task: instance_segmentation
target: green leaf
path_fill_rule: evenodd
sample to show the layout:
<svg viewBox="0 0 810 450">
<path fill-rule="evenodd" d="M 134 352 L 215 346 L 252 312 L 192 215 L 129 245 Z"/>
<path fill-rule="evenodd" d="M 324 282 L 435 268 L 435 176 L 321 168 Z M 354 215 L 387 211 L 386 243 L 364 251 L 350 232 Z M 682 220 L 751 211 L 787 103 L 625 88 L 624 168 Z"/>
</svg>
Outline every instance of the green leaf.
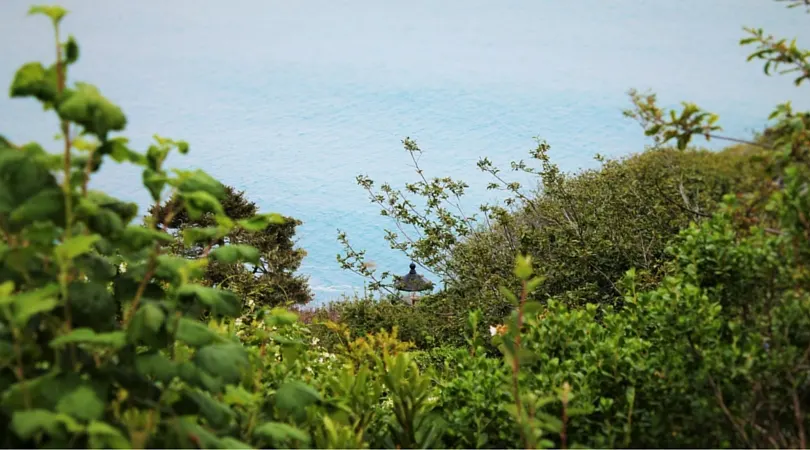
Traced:
<svg viewBox="0 0 810 450">
<path fill-rule="evenodd" d="M 121 331 L 117 331 L 105 333 L 95 333 L 91 328 L 76 328 L 67 334 L 54 338 L 49 345 L 53 348 L 60 348 L 72 343 L 83 344 L 89 344 L 97 346 L 119 349 L 123 347 L 126 343 L 126 337 L 125 333 Z"/>
<path fill-rule="evenodd" d="M 53 436 L 63 436 L 62 426 L 70 432 L 76 432 L 80 431 L 82 427 L 71 417 L 64 414 L 58 414 L 50 411 L 39 409 L 31 409 L 33 410 L 15 411 L 13 414 L 10 428 L 22 439 L 27 440 L 32 439 L 38 432 L 43 431 L 48 435 Z"/>
<path fill-rule="evenodd" d="M 146 166 L 149 170 L 160 173 L 165 175 L 162 169 L 162 165 L 169 153 L 170 147 L 166 145 L 150 145 L 146 153 Z M 159 142 L 163 139 L 158 136 L 154 136 Z"/>
<path fill-rule="evenodd" d="M 57 5 L 36 5 L 30 7 L 28 14 L 30 15 L 41 14 L 47 16 L 51 19 L 54 26 L 58 25 L 67 13 L 68 11 L 62 7 Z"/>
<path fill-rule="evenodd" d="M 171 432 L 175 433 L 181 445 L 176 446 L 180 448 L 201 448 L 205 449 L 222 448 L 228 448 L 223 446 L 221 441 L 212 433 L 198 424 L 196 417 L 181 417 L 173 420 L 174 425 L 171 429 Z"/>
<path fill-rule="evenodd" d="M 195 279 L 201 277 L 204 273 L 205 266 L 207 265 L 207 260 L 204 259 L 192 260 L 182 257 L 163 254 L 158 257 L 158 263 L 156 275 L 168 280 L 176 280 L 179 282 L 186 282 L 191 279 Z"/>
<path fill-rule="evenodd" d="M 223 384 L 221 379 L 213 376 L 207 372 L 201 369 L 190 361 L 186 361 L 177 365 L 177 373 L 180 379 L 193 386 L 198 386 L 211 392 L 221 392 Z"/>
<path fill-rule="evenodd" d="M 211 241 L 219 237 L 220 233 L 220 229 L 217 227 L 193 227 L 182 229 L 183 237 L 185 245 L 190 245 L 198 243 Z"/>
<path fill-rule="evenodd" d="M 259 263 L 260 253 L 256 248 L 249 245 L 239 244 L 230 244 L 232 245 L 221 246 L 211 251 L 209 255 L 211 259 L 227 264 L 232 264 L 240 262 L 247 262 L 255 264 Z"/>
<path fill-rule="evenodd" d="M 11 385 L 3 392 L 2 399 L 3 408 L 7 411 L 20 410 L 29 408 L 53 410 L 56 404 L 63 394 L 72 390 L 82 383 L 77 373 L 73 372 L 49 372 L 44 375 L 27 379 Z"/>
<path fill-rule="evenodd" d="M 66 64 L 73 64 L 78 60 L 79 56 L 79 48 L 77 43 L 74 37 L 71 34 L 64 45 L 64 55 Z"/>
<path fill-rule="evenodd" d="M 15 288 L 14 282 L 9 280 L 10 281 L 4 281 L 0 286 L 0 306 L 5 305 L 9 305 L 13 303 L 14 299 L 12 295 Z"/>
<path fill-rule="evenodd" d="M 193 347 L 201 347 L 218 342 L 222 342 L 225 340 L 220 336 L 215 331 L 199 321 L 186 318 L 179 318 L 175 338 Z"/>
<path fill-rule="evenodd" d="M 193 192 L 179 193 L 179 196 L 182 200 L 190 219 L 197 220 L 205 213 L 224 214 L 223 207 L 217 198 L 207 192 L 201 191 L 195 191 Z"/>
<path fill-rule="evenodd" d="M 104 141 L 109 131 L 120 131 L 126 126 L 126 118 L 121 109 L 102 96 L 96 87 L 85 83 L 76 83 L 76 89 L 67 91 L 64 99 L 57 108 L 59 114 L 62 119 L 74 122 L 82 126 L 87 131 L 97 136 Z"/>
<path fill-rule="evenodd" d="M 227 383 L 238 383 L 244 372 L 249 366 L 248 354 L 240 344 L 228 343 L 219 344 L 209 345 L 198 349 L 193 358 L 193 362 L 199 367 L 211 375 L 222 379 Z"/>
<path fill-rule="evenodd" d="M 87 224 L 89 229 L 94 232 L 106 237 L 115 239 L 119 238 L 124 229 L 124 222 L 120 216 L 111 211 L 102 208 L 96 215 L 87 218 Z"/>
<path fill-rule="evenodd" d="M 108 257 L 93 253 L 81 256 L 74 261 L 74 265 L 88 275 L 88 277 L 97 281 L 111 281 L 116 274 L 116 265 L 113 264 Z"/>
<path fill-rule="evenodd" d="M 134 219 L 138 212 L 138 205 L 133 202 L 126 202 L 117 199 L 98 191 L 89 191 L 87 198 L 104 210 L 107 210 L 117 215 L 125 224 Z"/>
<path fill-rule="evenodd" d="M 154 333 L 158 332 L 163 324 L 166 316 L 161 308 L 153 303 L 145 303 L 138 309 L 144 311 L 142 312 L 144 320 L 143 321 L 144 326 L 150 331 Z"/>
<path fill-rule="evenodd" d="M 676 145 L 679 150 L 683 150 L 687 147 L 689 142 L 691 139 L 691 135 L 689 134 L 686 134 L 678 136 Z"/>
<path fill-rule="evenodd" d="M 176 376 L 178 371 L 176 364 L 164 355 L 158 352 L 149 352 L 151 353 L 139 354 L 135 359 L 135 366 L 137 371 L 143 375 L 167 383 Z"/>
<path fill-rule="evenodd" d="M 212 196 L 218 200 L 223 200 L 227 197 L 227 192 L 223 184 L 200 169 L 193 171 L 187 171 L 175 170 L 179 177 L 176 183 L 179 192 L 187 193 L 204 192 Z"/>
<path fill-rule="evenodd" d="M 186 390 L 185 395 L 193 401 L 199 407 L 199 413 L 207 420 L 209 424 L 216 428 L 224 428 L 232 421 L 235 415 L 229 406 L 222 403 L 211 397 L 210 394 L 193 390 Z"/>
<path fill-rule="evenodd" d="M 287 424 L 278 422 L 269 422 L 257 426 L 254 431 L 254 435 L 264 439 L 268 439 L 276 443 L 284 443 L 289 440 L 297 440 L 304 444 L 308 444 L 310 442 L 309 435 L 297 428 Z"/>
<path fill-rule="evenodd" d="M 153 245 L 156 243 L 169 243 L 173 241 L 172 236 L 162 231 L 138 225 L 129 225 L 124 230 L 121 239 L 130 249 L 137 251 Z"/>
<path fill-rule="evenodd" d="M 168 180 L 166 176 L 150 168 L 145 168 L 143 172 L 143 182 L 151 194 L 153 201 L 157 202 L 160 201 L 162 191 Z"/>
<path fill-rule="evenodd" d="M 130 342 L 151 342 L 160 330 L 165 320 L 165 314 L 161 308 L 155 304 L 147 301 L 140 306 L 133 316 L 126 330 Z"/>
<path fill-rule="evenodd" d="M 523 309 L 524 314 L 528 316 L 535 315 L 544 310 L 545 306 L 540 302 L 535 301 L 531 301 L 524 304 Z"/>
<path fill-rule="evenodd" d="M 233 317 L 238 316 L 241 310 L 241 303 L 238 297 L 231 291 L 194 284 L 186 284 L 177 289 L 177 295 L 180 300 L 186 302 L 198 302 L 211 310 L 212 314 L 229 316 Z"/>
<path fill-rule="evenodd" d="M 78 419 L 87 421 L 100 419 L 104 412 L 105 405 L 93 389 L 86 385 L 81 385 L 66 395 L 62 396 L 55 407 L 57 411 L 71 416 Z"/>
<path fill-rule="evenodd" d="M 18 294 L 14 296 L 14 321 L 17 326 L 21 327 L 27 324 L 31 317 L 39 313 L 48 312 L 55 308 L 58 304 L 56 297 L 59 291 L 59 286 L 55 284 L 51 284 L 43 288 Z"/>
<path fill-rule="evenodd" d="M 9 219 L 18 224 L 23 224 L 38 221 L 44 221 L 51 220 L 57 223 L 62 223 L 64 220 L 64 199 L 62 191 L 57 188 L 49 188 L 41 191 L 32 197 L 26 202 L 13 210 Z"/>
<path fill-rule="evenodd" d="M 114 161 L 121 163 L 122 162 L 128 161 L 141 166 L 146 164 L 146 160 L 145 156 L 127 147 L 128 139 L 121 137 L 117 137 L 106 140 L 95 152 L 104 155 L 110 154 Z"/>
<path fill-rule="evenodd" d="M 517 297 L 507 288 L 503 286 L 499 286 L 498 288 L 500 293 L 509 300 L 512 304 L 517 305 L 519 302 Z"/>
<path fill-rule="evenodd" d="M 271 310 L 270 315 L 266 317 L 265 322 L 270 326 L 284 326 L 294 324 L 298 319 L 297 314 L 280 307 L 276 307 Z"/>
<path fill-rule="evenodd" d="M 57 74 L 54 68 L 45 69 L 40 62 L 33 62 L 23 65 L 16 73 L 10 88 L 10 97 L 35 97 L 47 105 L 55 103 L 58 95 L 57 78 Z"/>
<path fill-rule="evenodd" d="M 57 246 L 54 251 L 57 258 L 62 262 L 66 262 L 91 251 L 94 243 L 95 243 L 100 239 L 100 235 L 92 234 L 90 235 L 81 235 L 70 237 Z"/>
<path fill-rule="evenodd" d="M 283 224 L 287 221 L 284 217 L 276 213 L 270 213 L 268 214 L 258 214 L 247 219 L 239 220 L 238 223 L 241 227 L 248 231 L 263 231 L 269 226 L 274 224 L 279 225 Z"/>
<path fill-rule="evenodd" d="M 225 389 L 225 394 L 223 397 L 223 401 L 229 405 L 248 406 L 255 404 L 262 394 L 261 393 L 255 394 L 248 392 L 245 388 L 240 385 L 228 385 Z"/>
<path fill-rule="evenodd" d="M 300 381 L 297 380 L 286 383 L 279 388 L 275 395 L 275 406 L 282 411 L 287 412 L 299 417 L 303 415 L 307 407 L 322 399 L 320 393 L 312 387 Z"/>
<path fill-rule="evenodd" d="M 33 197 L 47 190 L 57 191 L 61 195 L 61 190 L 49 167 L 45 157 L 45 151 L 38 145 L 34 143 L 28 143 L 18 150 L 12 151 L 0 152 L 0 213 L 9 213 L 15 209 L 31 201 Z"/>
<path fill-rule="evenodd" d="M 97 421 L 92 421 L 87 428 L 87 432 L 89 436 L 89 447 L 97 449 L 106 449 L 110 448 L 119 449 L 131 449 L 132 445 L 122 431 L 106 423 Z"/>
<path fill-rule="evenodd" d="M 516 262 L 514 272 L 517 277 L 522 280 L 527 280 L 531 277 L 532 271 L 532 263 L 530 255 L 517 255 Z"/>
<path fill-rule="evenodd" d="M 545 277 L 540 276 L 536 276 L 527 282 L 526 288 L 529 293 L 533 292 L 545 281 Z"/>
</svg>

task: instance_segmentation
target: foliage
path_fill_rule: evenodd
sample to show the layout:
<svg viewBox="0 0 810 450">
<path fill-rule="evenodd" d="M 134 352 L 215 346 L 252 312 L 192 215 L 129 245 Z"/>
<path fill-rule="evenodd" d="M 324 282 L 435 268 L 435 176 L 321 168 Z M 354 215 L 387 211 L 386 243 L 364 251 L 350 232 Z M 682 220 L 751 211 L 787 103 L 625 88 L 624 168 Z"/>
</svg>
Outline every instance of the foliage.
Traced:
<svg viewBox="0 0 810 450">
<path fill-rule="evenodd" d="M 277 220 L 277 215 L 253 215 L 233 221 L 221 206 L 227 192 L 221 184 L 201 171 L 165 170 L 163 164 L 170 151 L 188 152 L 189 144 L 157 136 L 144 154 L 131 150 L 125 138 L 109 134 L 123 129 L 127 121 L 122 111 L 89 83 L 67 84 L 68 69 L 78 60 L 78 45 L 72 37 L 61 43 L 58 27 L 67 11 L 54 7 L 32 7 L 31 13 L 48 15 L 56 31 L 56 62 L 50 66 L 29 62 L 16 73 L 10 89 L 11 97 L 34 97 L 59 117 L 63 154 L 48 154 L 36 143 L 17 145 L 4 138 L 0 147 L 0 314 L 0 421 L 5 430 L 1 442 L 7 447 L 122 448 L 242 447 L 266 443 L 264 429 L 282 426 L 294 439 L 302 434 L 292 426 L 274 423 L 262 410 L 279 406 L 280 398 L 269 399 L 251 383 L 251 353 L 223 326 L 224 317 L 240 315 L 240 300 L 234 293 L 200 283 L 209 260 L 237 261 L 254 259 L 254 248 L 226 244 L 194 261 L 165 252 L 173 237 L 167 233 L 172 216 L 182 210 L 194 221 L 207 214 L 218 226 L 211 234 L 191 236 L 190 242 L 224 238 L 233 228 L 264 229 Z M 142 167 L 144 185 L 157 203 L 168 189 L 178 209 L 168 208 L 160 221 L 154 214 L 142 226 L 133 223 L 138 207 L 87 188 L 89 179 L 109 159 Z M 203 311 L 212 319 L 207 323 L 196 320 Z M 238 409 L 241 402 L 255 407 L 246 411 Z M 286 317 L 277 312 L 267 320 Z"/>
<path fill-rule="evenodd" d="M 531 297 L 538 300 L 565 297 L 573 305 L 596 301 L 611 303 L 621 302 L 622 297 L 616 283 L 629 268 L 639 268 L 639 282 L 651 287 L 660 279 L 667 243 L 693 220 L 706 220 L 726 192 L 751 190 L 764 170 L 752 161 L 754 150 L 749 146 L 740 146 L 719 152 L 700 150 L 679 151 L 669 148 L 656 149 L 622 159 L 604 161 L 600 168 L 571 175 L 564 174 L 550 161 L 548 145 L 541 142 L 532 155 L 542 166 L 535 170 L 523 162 L 515 163 L 515 168 L 536 174 L 542 184 L 538 193 L 524 192 L 518 184 L 505 181 L 499 171 L 484 159 L 481 167 L 503 182 L 490 187 L 504 187 L 511 195 L 506 201 L 512 210 L 491 206 L 483 207 L 493 217 L 471 232 L 444 231 L 457 237 L 456 243 L 447 250 L 447 266 L 452 267 L 454 280 L 446 279 L 443 291 L 421 298 L 408 323 L 421 319 L 432 333 L 436 343 L 457 345 L 469 311 L 480 308 L 488 322 L 496 321 L 508 314 L 512 308 L 497 288 L 504 283 L 516 288 L 508 268 L 518 253 L 533 255 L 535 269 L 546 277 L 546 281 Z M 348 310 L 362 309 L 375 329 L 399 324 L 403 334 L 419 342 L 424 341 L 408 332 L 410 326 L 400 322 L 398 309 L 364 302 L 347 304 Z M 346 257 L 353 253 L 357 271 L 371 279 L 371 286 L 383 290 L 388 286 L 380 276 L 361 264 L 365 255 L 348 246 Z M 394 217 L 398 226 L 405 227 L 409 220 L 395 214 L 405 208 L 403 199 L 398 207 L 389 207 L 386 214 Z M 346 324 L 356 324 L 358 333 L 371 329 L 355 316 L 347 315 Z M 424 246 L 435 249 L 437 244 L 426 238 Z"/>
<path fill-rule="evenodd" d="M 758 140 L 746 141 L 718 135 L 717 117 L 688 102 L 681 113 L 667 112 L 656 106 L 655 96 L 630 92 L 635 109 L 629 112 L 661 146 L 674 139 L 681 150 L 655 150 L 595 173 L 606 178 L 605 186 L 576 182 L 593 178 L 567 179 L 546 161 L 544 144 L 538 149 L 543 185 L 539 198 L 518 193 L 518 185 L 502 183 L 524 203 L 518 213 L 500 215 L 503 232 L 530 219 L 541 223 L 535 229 L 552 244 L 566 237 L 566 249 L 557 255 L 525 233 L 513 233 L 514 249 L 538 256 L 537 264 L 523 258 L 514 272 L 523 285 L 520 297 L 503 287 L 500 297 L 515 309 L 505 324 L 491 327 L 512 376 L 470 363 L 482 354 L 449 351 L 468 365 L 458 363 L 442 348 L 448 385 L 457 385 L 452 411 L 465 411 L 453 416 L 447 433 L 469 448 L 491 440 L 495 433 L 483 431 L 476 412 L 487 405 L 465 403 L 476 394 L 475 384 L 496 385 L 508 378 L 510 387 L 491 392 L 512 392 L 513 405 L 509 409 L 524 446 L 741 447 L 806 447 L 810 342 L 808 333 L 808 248 L 810 116 L 781 104 L 770 117 L 772 124 Z M 760 30 L 749 30 L 752 36 L 741 43 L 760 45 L 752 57 L 766 60 L 766 73 L 780 63 L 794 66 L 797 86 L 805 79 L 808 55 L 785 41 L 764 36 Z M 402 224 L 420 226 L 410 204 L 386 185 L 374 200 Z M 695 134 L 744 144 L 732 150 L 741 158 L 728 166 L 729 156 L 685 150 Z M 642 165 L 634 176 L 615 176 L 625 167 L 666 157 L 694 162 L 658 172 Z M 664 180 L 666 187 L 655 201 L 631 202 L 655 190 L 638 189 L 643 182 Z M 443 261 L 459 256 L 472 237 L 448 241 Z M 639 245 L 628 238 L 639 235 L 658 239 L 654 249 L 644 241 Z M 578 274 L 607 282 L 590 289 Z M 421 356 L 428 367 L 438 365 L 430 350 Z M 574 253 L 574 258 L 556 267 L 547 262 Z M 530 282 L 532 271 L 545 276 L 545 283 Z M 481 304 L 480 294 L 467 302 L 469 309 Z M 513 287 L 518 286 L 502 270 L 499 277 Z M 481 270 L 505 267 L 489 260 Z M 496 408 L 485 413 L 494 420 L 501 416 Z M 692 191 L 686 181 L 692 174 L 697 181 Z M 404 249 L 418 254 L 419 246 L 412 243 Z M 593 256 L 604 257 L 598 264 L 588 264 Z M 569 193 L 578 186 L 582 191 L 578 198 Z M 491 241 L 483 241 L 482 249 L 493 249 Z M 531 300 L 551 297 L 547 304 Z M 478 430 L 465 437 L 461 430 Z M 704 162 L 715 158 L 708 171 Z M 590 236 L 581 230 L 600 230 Z M 627 194 L 615 194 L 619 185 Z"/>
<path fill-rule="evenodd" d="M 413 343 L 416 348 L 429 348 L 435 345 L 437 339 L 441 339 L 443 327 L 441 317 L 434 315 L 430 308 L 425 308 L 420 301 L 415 308 L 403 302 L 391 299 L 377 300 L 371 297 L 360 297 L 336 303 L 337 319 L 340 323 L 346 326 L 356 335 L 363 335 L 383 330 L 392 331 L 395 327 L 399 330 L 398 335 L 402 340 Z M 328 333 L 322 340 L 326 343 L 330 341 Z M 322 328 L 316 325 L 313 329 Z"/>
<path fill-rule="evenodd" d="M 567 430 L 568 441 L 596 447 L 658 447 L 663 442 L 676 447 L 804 447 L 808 390 L 810 303 L 806 292 L 807 274 L 806 248 L 797 248 L 788 227 L 802 224 L 779 222 L 782 233 L 776 236 L 761 229 L 745 230 L 735 226 L 732 213 L 737 206 L 732 204 L 727 211 L 684 231 L 671 251 L 675 258 L 669 274 L 660 287 L 644 293 L 636 290 L 634 271 L 627 275 L 625 304 L 622 310 L 592 304 L 584 309 L 570 309 L 556 301 L 528 316 L 522 344 L 528 350 L 522 358 L 526 391 L 542 395 L 568 382 L 574 395 L 569 409 L 584 414 L 569 423 Z M 561 411 L 558 406 L 545 409 L 544 413 L 559 418 Z"/>
<path fill-rule="evenodd" d="M 278 217 L 278 223 L 271 223 L 262 228 L 252 223 L 232 228 L 224 237 L 218 231 L 219 226 L 215 215 L 208 213 L 192 219 L 182 205 L 182 200 L 176 197 L 168 200 L 161 205 L 153 205 L 149 212 L 160 220 L 170 211 L 174 211 L 168 224 L 175 238 L 172 248 L 173 253 L 186 258 L 197 258 L 210 253 L 212 257 L 206 268 L 204 279 L 206 284 L 230 290 L 244 298 L 247 306 L 271 306 L 307 303 L 312 298 L 306 277 L 296 273 L 306 253 L 301 249 L 294 246 L 295 228 L 303 222 L 289 217 Z M 226 216 L 233 220 L 248 220 L 258 212 L 258 206 L 246 198 L 244 192 L 240 192 L 229 186 L 225 186 L 225 196 L 221 202 Z M 246 252 L 247 265 L 235 259 Z M 227 242 L 231 246 L 221 250 L 217 246 Z M 246 245 L 255 248 L 258 253 L 246 249 Z"/>
<path fill-rule="evenodd" d="M 52 67 L 29 62 L 16 73 L 10 95 L 36 98 L 60 118 L 64 153 L 48 154 L 36 143 L 17 145 L 0 138 L 0 423 L 9 431 L 0 438 L 5 447 L 114 448 L 358 448 L 747 447 L 806 447 L 810 390 L 810 115 L 780 104 L 763 136 L 739 149 L 741 164 L 755 151 L 762 165 L 750 168 L 704 152 L 656 150 L 574 177 L 562 176 L 538 149 L 542 193 L 532 199 L 508 183 L 521 208 L 486 210 L 500 216 L 493 227 L 464 230 L 461 222 L 412 223 L 438 232 L 423 244 L 404 245 L 425 264 L 454 275 L 447 289 L 411 307 L 398 302 L 361 299 L 312 314 L 307 325 L 288 309 L 259 306 L 243 310 L 238 294 L 206 279 L 209 262 L 257 264 L 262 250 L 230 237 L 287 223 L 279 214 L 258 214 L 248 201 L 201 171 L 168 171 L 162 166 L 170 151 L 189 152 L 188 144 L 158 136 L 144 154 L 132 150 L 124 137 L 109 135 L 127 124 L 123 112 L 90 84 L 67 84 L 67 70 L 80 56 L 75 39 L 60 42 L 59 26 L 66 13 L 60 7 L 34 7 L 31 12 L 48 16 L 56 29 L 57 61 Z M 715 116 L 689 104 L 681 114 L 659 109 L 653 95 L 632 95 L 634 116 L 661 145 L 673 139 L 685 148 L 696 133 L 719 139 Z M 88 180 L 109 159 L 138 165 L 156 205 L 144 226 L 134 224 L 137 207 L 88 188 Z M 754 57 L 799 68 L 799 86 L 808 55 L 756 31 L 747 42 L 760 45 Z M 450 209 L 441 191 L 461 184 L 425 179 L 412 189 L 434 199 L 428 211 L 441 216 Z M 656 182 L 682 202 L 640 198 L 644 188 Z M 189 254 L 178 251 L 171 220 L 185 214 L 183 234 Z M 658 238 L 657 248 L 630 240 L 632 233 Z M 495 274 L 476 280 L 474 259 L 478 268 Z M 278 231 L 286 243 L 293 235 Z"/>
<path fill-rule="evenodd" d="M 595 301 L 620 305 L 623 297 L 616 283 L 628 269 L 638 268 L 638 282 L 650 288 L 660 281 L 668 244 L 689 222 L 708 219 L 727 192 L 747 192 L 757 188 L 768 169 L 756 161 L 760 143 L 746 143 L 718 152 L 692 149 L 680 150 L 663 146 L 617 160 L 606 160 L 597 155 L 602 167 L 566 175 L 551 161 L 549 144 L 540 141 L 530 155 L 538 168 L 522 160 L 512 162 L 511 170 L 536 177 L 537 189 L 525 190 L 520 183 L 512 182 L 485 157 L 477 166 L 495 180 L 486 187 L 507 193 L 504 205 L 481 205 L 478 214 L 466 214 L 460 203 L 468 185 L 452 178 L 428 178 L 419 163 L 422 150 L 410 138 L 403 141 L 419 179 L 399 191 L 386 182 L 378 186 L 366 176 L 358 176 L 358 183 L 368 192 L 370 200 L 379 206 L 382 215 L 390 218 L 397 229 L 386 231 L 391 248 L 402 252 L 425 270 L 441 277 L 443 291 L 420 300 L 432 314 L 442 317 L 434 342 L 442 344 L 459 343 L 451 337 L 461 335 L 468 311 L 480 308 L 489 323 L 507 315 L 511 307 L 498 290 L 503 284 L 516 288 L 508 268 L 518 253 L 534 256 L 535 270 L 547 279 L 532 296 L 533 300 L 565 297 L 568 304 L 577 305 Z M 345 231 L 338 234 L 345 252 L 337 257 L 342 267 L 366 277 L 371 291 L 394 295 L 391 273 L 378 271 L 365 261 L 365 252 L 352 246 Z M 375 315 L 375 324 L 386 325 L 391 321 Z M 691 119 L 678 119 L 695 132 Z M 700 120 L 715 121 L 706 113 L 699 113 Z M 357 331 L 369 330 L 361 322 Z M 382 311 L 391 308 L 364 306 Z"/>
<path fill-rule="evenodd" d="M 145 447 L 180 448 L 309 447 L 431 447 L 442 434 L 441 421 L 434 416 L 435 387 L 404 350 L 409 346 L 386 333 L 352 339 L 336 354 L 325 353 L 288 310 L 259 308 L 243 311 L 237 294 L 204 281 L 209 261 L 257 263 L 261 250 L 229 238 L 240 231 L 258 232 L 283 222 L 278 214 L 256 214 L 252 207 L 225 209 L 233 199 L 227 188 L 202 171 L 164 170 L 163 163 L 171 150 L 188 153 L 189 144 L 157 136 L 144 154 L 132 150 L 125 139 L 108 133 L 123 130 L 126 120 L 121 110 L 89 84 L 67 85 L 67 68 L 78 59 L 78 46 L 72 37 L 62 45 L 58 25 L 67 12 L 58 7 L 34 7 L 31 12 L 49 15 L 57 32 L 57 63 L 45 69 L 39 62 L 26 65 L 16 75 L 10 91 L 14 97 L 36 97 L 59 116 L 65 151 L 60 155 L 48 154 L 37 144 L 16 145 L 4 137 L 0 142 L 0 226 L 2 233 L 0 257 L 0 421 L 9 432 L 2 437 L 4 447 L 112 448 Z M 143 183 L 157 205 L 166 197 L 172 200 L 146 218 L 145 227 L 134 223 L 137 207 L 88 188 L 88 179 L 109 159 L 136 164 L 143 169 Z M 205 246 L 198 255 L 172 254 L 175 239 L 170 228 L 173 218 L 187 217 L 183 244 Z M 289 230 L 278 235 L 289 242 Z M 204 312 L 209 321 L 198 320 Z"/>
<path fill-rule="evenodd" d="M 659 280 L 668 242 L 689 222 L 709 216 L 725 191 L 750 189 L 761 169 L 751 163 L 749 148 L 730 149 L 723 152 L 693 151 L 680 152 L 670 149 L 653 150 L 621 160 L 604 161 L 601 168 L 582 172 L 574 176 L 565 175 L 549 160 L 547 144 L 541 142 L 532 156 L 541 162 L 541 169 L 531 169 L 521 163 L 516 166 L 539 175 L 542 184 L 538 195 L 522 193 L 516 185 L 509 188 L 514 196 L 510 200 L 522 206 L 513 213 L 501 215 L 502 220 L 493 230 L 475 234 L 455 249 L 454 255 L 461 270 L 458 283 L 448 292 L 446 309 L 460 314 L 476 307 L 484 308 L 486 318 L 495 318 L 508 306 L 496 287 L 509 282 L 509 272 L 504 270 L 519 252 L 533 256 L 534 269 L 547 280 L 530 298 L 541 301 L 550 297 L 564 298 L 567 304 L 578 305 L 593 301 L 614 304 L 622 300 L 616 283 L 625 271 L 634 267 L 639 269 L 639 282 L 651 287 Z M 500 176 L 496 169 L 484 164 L 496 176 Z"/>
</svg>

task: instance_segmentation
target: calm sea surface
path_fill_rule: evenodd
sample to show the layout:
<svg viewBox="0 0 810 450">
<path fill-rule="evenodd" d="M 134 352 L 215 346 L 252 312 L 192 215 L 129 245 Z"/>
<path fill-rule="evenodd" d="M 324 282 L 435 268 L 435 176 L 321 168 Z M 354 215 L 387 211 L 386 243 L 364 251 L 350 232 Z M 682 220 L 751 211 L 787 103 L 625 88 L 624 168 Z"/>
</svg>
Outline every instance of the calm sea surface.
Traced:
<svg viewBox="0 0 810 450">
<path fill-rule="evenodd" d="M 425 152 L 420 162 L 431 176 L 456 176 L 471 184 L 467 208 L 498 197 L 484 188 L 489 180 L 474 165 L 484 155 L 501 165 L 526 157 L 536 135 L 551 142 L 555 159 L 566 171 L 595 166 L 593 155 L 621 156 L 642 150 L 646 142 L 636 124 L 621 117 L 628 88 L 654 89 L 664 103 L 692 100 L 721 115 L 727 134 L 740 136 L 762 125 L 773 104 L 793 98 L 795 105 L 809 107 L 806 87 L 797 92 L 788 79 L 763 77 L 760 64 L 744 62 L 749 50 L 738 46 L 743 26 L 757 26 L 810 47 L 810 15 L 767 0 L 626 0 L 534 1 L 432 0 L 387 1 L 300 0 L 174 1 L 76 0 L 60 2 L 72 12 L 64 21 L 64 31 L 76 35 L 83 54 L 71 77 L 92 82 L 128 113 L 128 135 L 136 147 L 143 150 L 154 133 L 190 141 L 191 155 L 171 159 L 172 165 L 197 167 L 246 192 L 264 211 L 275 211 L 302 219 L 299 244 L 309 252 L 300 271 L 308 275 L 319 302 L 362 287 L 362 279 L 338 268 L 336 233 L 338 227 L 381 268 L 406 273 L 408 261 L 387 248 L 382 229 L 393 226 L 371 204 L 354 180 L 359 173 L 399 186 L 415 178 L 400 142 L 406 135 L 415 138 Z M 53 61 L 52 36 L 46 18 L 25 16 L 31 1 L 0 1 L 0 85 L 8 86 L 17 67 L 30 60 Z M 30 100 L 12 100 L 0 97 L 0 132 L 18 142 L 47 141 L 57 132 L 56 120 Z M 146 206 L 148 198 L 136 170 L 108 163 L 93 185 Z"/>
</svg>

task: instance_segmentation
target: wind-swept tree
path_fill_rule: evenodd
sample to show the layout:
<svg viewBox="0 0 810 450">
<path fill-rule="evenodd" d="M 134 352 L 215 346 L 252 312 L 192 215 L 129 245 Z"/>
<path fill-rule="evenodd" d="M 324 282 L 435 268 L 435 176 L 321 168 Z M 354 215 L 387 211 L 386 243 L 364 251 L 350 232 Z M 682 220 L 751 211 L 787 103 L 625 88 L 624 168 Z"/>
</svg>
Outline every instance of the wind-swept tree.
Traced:
<svg viewBox="0 0 810 450">
<path fill-rule="evenodd" d="M 220 261 L 209 261 L 204 280 L 212 285 L 228 289 L 242 296 L 248 305 L 305 304 L 311 299 L 307 277 L 295 273 L 306 253 L 303 249 L 297 248 L 294 241 L 295 229 L 303 222 L 286 216 L 283 223 L 270 225 L 261 231 L 251 231 L 238 227 L 221 239 L 193 242 L 192 237 L 202 234 L 213 235 L 219 225 L 215 216 L 211 214 L 205 214 L 195 220 L 190 218 L 185 209 L 175 207 L 176 199 L 171 199 L 160 205 L 153 205 L 149 211 L 162 219 L 169 210 L 175 211 L 169 222 L 169 227 L 176 236 L 172 248 L 175 253 L 193 259 L 205 256 L 214 247 L 227 243 L 238 249 L 242 246 L 251 246 L 259 250 L 258 264 L 227 263 Z M 225 185 L 227 194 L 222 203 L 226 215 L 232 219 L 239 220 L 254 216 L 258 210 L 257 205 L 246 197 L 245 192 Z"/>
</svg>

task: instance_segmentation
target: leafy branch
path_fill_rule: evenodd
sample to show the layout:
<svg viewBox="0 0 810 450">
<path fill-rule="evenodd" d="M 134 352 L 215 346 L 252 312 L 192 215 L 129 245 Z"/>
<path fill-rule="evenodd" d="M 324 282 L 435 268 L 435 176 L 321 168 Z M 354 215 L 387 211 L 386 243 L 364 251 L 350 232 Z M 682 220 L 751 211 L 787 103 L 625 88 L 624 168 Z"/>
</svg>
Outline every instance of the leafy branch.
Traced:
<svg viewBox="0 0 810 450">
<path fill-rule="evenodd" d="M 426 271 L 439 276 L 447 283 L 458 280 L 452 259 L 453 250 L 464 238 L 474 233 L 478 224 L 476 216 L 465 214 L 461 205 L 461 199 L 468 185 L 448 177 L 428 179 L 419 163 L 422 151 L 412 139 L 406 138 L 402 142 L 412 161 L 414 170 L 419 178 L 416 182 L 405 184 L 404 189 L 396 189 L 386 182 L 376 188 L 374 180 L 364 175 L 357 176 L 356 181 L 367 193 L 370 201 L 380 207 L 380 214 L 392 219 L 397 231 L 385 229 L 385 238 L 391 249 L 401 252 Z M 361 254 L 348 246 L 345 232 L 339 232 L 338 238 L 344 246 L 345 255 L 339 255 L 338 260 L 343 268 L 368 277 L 368 271 L 357 258 Z M 374 280 L 372 284 L 376 290 L 382 286 L 380 280 Z M 411 199 L 412 195 L 423 200 L 420 206 Z"/>
</svg>

